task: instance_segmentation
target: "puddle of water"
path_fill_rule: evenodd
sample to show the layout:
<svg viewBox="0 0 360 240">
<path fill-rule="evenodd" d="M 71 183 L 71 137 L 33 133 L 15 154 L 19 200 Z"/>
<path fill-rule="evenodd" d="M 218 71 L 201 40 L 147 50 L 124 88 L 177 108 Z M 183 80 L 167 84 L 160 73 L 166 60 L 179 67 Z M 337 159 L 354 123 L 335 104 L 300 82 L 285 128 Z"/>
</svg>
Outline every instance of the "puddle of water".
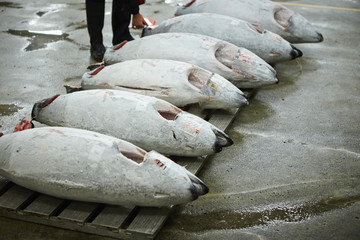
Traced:
<svg viewBox="0 0 360 240">
<path fill-rule="evenodd" d="M 18 106 L 14 104 L 0 104 L 0 116 L 9 116 L 17 112 L 22 109 L 24 108 Z"/>
<path fill-rule="evenodd" d="M 22 8 L 22 7 L 21 5 L 17 3 L 10 2 L 4 1 L 6 2 L 0 2 L 0 7 L 16 8 Z"/>
<path fill-rule="evenodd" d="M 264 225 L 277 221 L 289 222 L 298 222 L 306 220 L 313 216 L 321 214 L 325 212 L 346 207 L 356 202 L 360 201 L 360 196 L 353 196 L 355 197 L 343 198 L 330 198 L 324 199 L 318 202 L 310 202 L 300 206 L 290 207 L 286 206 L 282 207 L 277 207 L 252 211 L 232 211 L 212 212 L 199 215 L 182 214 L 175 218 L 170 219 L 169 224 L 174 225 L 178 225 L 190 232 L 198 232 L 207 229 L 219 230 L 222 229 L 238 229 Z"/>
<path fill-rule="evenodd" d="M 71 40 L 67 39 L 69 35 L 59 30 L 41 31 L 19 30 L 8 29 L 7 33 L 18 36 L 27 37 L 30 44 L 23 50 L 27 51 L 31 51 L 39 49 L 44 48 L 46 47 L 48 43 L 54 42 L 62 40 Z"/>
</svg>

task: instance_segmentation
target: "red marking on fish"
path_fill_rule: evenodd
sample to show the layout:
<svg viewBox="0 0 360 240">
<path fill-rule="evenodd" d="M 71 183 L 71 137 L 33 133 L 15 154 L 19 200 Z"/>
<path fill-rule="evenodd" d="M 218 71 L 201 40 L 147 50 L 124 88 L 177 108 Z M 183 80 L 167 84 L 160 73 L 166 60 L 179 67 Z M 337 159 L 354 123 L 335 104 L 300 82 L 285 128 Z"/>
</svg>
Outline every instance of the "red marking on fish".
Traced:
<svg viewBox="0 0 360 240">
<path fill-rule="evenodd" d="M 60 96 L 60 94 L 58 94 L 53 97 L 51 99 L 41 106 L 41 108 L 44 108 L 51 104 L 56 98 Z"/>
<path fill-rule="evenodd" d="M 239 60 L 248 64 L 252 63 L 251 62 L 250 59 L 246 56 L 244 55 L 240 55 L 238 58 Z"/>
<path fill-rule="evenodd" d="M 49 129 L 50 132 L 58 133 L 59 134 L 65 136 L 64 132 L 61 131 L 56 129 Z"/>
<path fill-rule="evenodd" d="M 145 60 L 141 62 L 141 66 L 144 67 L 145 64 L 147 64 L 153 67 L 157 66 L 153 63 L 147 60 Z"/>
<path fill-rule="evenodd" d="M 181 124 L 185 127 L 193 131 L 197 134 L 199 133 L 199 129 L 197 129 L 194 127 L 186 123 L 182 122 Z"/>
<path fill-rule="evenodd" d="M 271 34 L 270 36 L 269 34 L 269 37 L 280 43 L 281 43 L 282 40 L 280 40 L 282 39 Z"/>
<path fill-rule="evenodd" d="M 118 50 L 124 46 L 124 45 L 129 41 L 125 40 L 124 41 L 114 47 L 115 52 L 117 50 Z"/>
<path fill-rule="evenodd" d="M 114 96 L 114 93 L 110 91 L 106 91 L 104 95 L 104 100 L 103 101 L 105 102 L 107 98 L 107 96 Z"/>
<path fill-rule="evenodd" d="M 90 74 L 92 76 L 93 76 L 100 72 L 104 67 L 105 66 L 101 66 L 99 67 Z"/>
<path fill-rule="evenodd" d="M 108 87 L 110 85 L 107 83 L 100 83 L 99 86 L 104 87 Z"/>
<path fill-rule="evenodd" d="M 191 6 L 196 0 L 192 0 L 192 1 L 185 5 L 184 7 L 186 8 Z"/>
</svg>

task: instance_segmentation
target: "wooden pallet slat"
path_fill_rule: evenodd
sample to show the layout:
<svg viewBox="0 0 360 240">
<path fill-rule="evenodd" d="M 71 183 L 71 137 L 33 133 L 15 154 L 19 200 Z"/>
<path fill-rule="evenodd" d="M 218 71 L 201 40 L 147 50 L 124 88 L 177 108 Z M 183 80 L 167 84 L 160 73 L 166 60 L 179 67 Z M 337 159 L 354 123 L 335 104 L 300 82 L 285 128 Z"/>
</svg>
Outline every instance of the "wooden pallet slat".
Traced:
<svg viewBox="0 0 360 240">
<path fill-rule="evenodd" d="M 71 221 L 79 223 L 84 223 L 93 216 L 93 212 L 97 209 L 103 205 L 100 204 L 87 202 L 83 202 L 73 201 L 67 207 L 67 208 L 62 211 L 57 217 L 58 219 Z"/>
<path fill-rule="evenodd" d="M 61 199 L 50 196 L 48 195 L 42 194 L 37 198 L 30 204 L 24 210 L 25 213 L 38 215 L 40 216 L 47 217 L 47 218 L 51 216 L 58 211 L 59 208 L 61 208 L 66 200 Z"/>
<path fill-rule="evenodd" d="M 33 198 L 36 193 L 30 190 L 23 187 L 17 185 L 13 185 L 13 186 L 0 196 L 0 207 L 5 208 L 11 210 L 16 210 L 20 209 L 27 204 L 30 199 Z"/>
<path fill-rule="evenodd" d="M 109 228 L 118 229 L 123 227 L 133 211 L 136 209 L 134 208 L 127 208 L 119 206 L 108 205 L 104 207 L 104 208 L 98 216 L 93 220 L 91 224 L 97 226 Z"/>
<path fill-rule="evenodd" d="M 142 208 L 127 229 L 128 232 L 133 233 L 140 233 L 146 235 L 147 238 L 154 238 L 167 219 L 173 208 L 173 206 L 169 207 L 165 207 L 159 208 L 152 207 Z"/>
</svg>

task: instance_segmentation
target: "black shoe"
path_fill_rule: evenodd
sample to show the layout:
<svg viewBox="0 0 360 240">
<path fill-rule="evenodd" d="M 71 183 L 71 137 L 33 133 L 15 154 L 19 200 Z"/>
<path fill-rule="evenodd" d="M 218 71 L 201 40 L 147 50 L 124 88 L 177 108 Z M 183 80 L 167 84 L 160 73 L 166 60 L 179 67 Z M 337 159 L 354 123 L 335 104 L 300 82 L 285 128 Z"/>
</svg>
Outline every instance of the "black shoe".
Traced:
<svg viewBox="0 0 360 240">
<path fill-rule="evenodd" d="M 93 44 L 92 46 L 91 44 L 90 54 L 91 52 L 91 57 L 95 60 L 99 62 L 103 61 L 103 58 L 106 50 L 103 44 Z"/>
</svg>

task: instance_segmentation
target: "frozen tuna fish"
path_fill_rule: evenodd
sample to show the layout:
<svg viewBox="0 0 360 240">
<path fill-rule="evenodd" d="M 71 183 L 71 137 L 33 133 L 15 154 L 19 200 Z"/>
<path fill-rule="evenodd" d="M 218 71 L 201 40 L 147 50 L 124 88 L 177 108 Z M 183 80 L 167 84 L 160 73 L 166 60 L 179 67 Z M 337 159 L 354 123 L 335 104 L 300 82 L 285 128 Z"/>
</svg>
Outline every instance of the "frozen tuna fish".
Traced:
<svg viewBox="0 0 360 240">
<path fill-rule="evenodd" d="M 166 206 L 184 203 L 194 200 L 199 196 L 207 193 L 208 189 L 202 181 L 183 167 L 154 151 L 148 152 L 128 142 L 109 136 L 85 130 L 69 128 L 48 127 L 20 131 L 0 137 L 0 174 L 19 185 L 46 194 L 61 198 L 118 205 L 159 206 Z"/>
<path fill-rule="evenodd" d="M 163 33 L 145 37 L 128 42 L 124 42 L 107 50 L 104 57 L 105 64 L 111 64 L 124 61 L 143 58 L 150 59 L 167 59 L 187 62 L 196 65 L 214 73 L 216 73 L 230 81 L 239 88 L 251 88 L 265 84 L 272 84 L 277 82 L 276 73 L 274 69 L 262 59 L 250 51 L 244 48 L 240 48 L 233 44 L 211 37 L 197 34 L 183 33 Z"/>
<path fill-rule="evenodd" d="M 185 112 L 173 105 L 163 100 L 134 93 L 116 90 L 86 90 L 63 95 L 57 95 L 52 98 L 43 100 L 36 103 L 33 108 L 32 115 L 32 119 L 51 126 L 59 126 L 79 128 L 93 131 L 113 136 L 130 142 L 148 151 L 154 150 L 163 154 L 183 156 L 198 156 L 211 154 L 222 151 L 222 147 L 230 146 L 233 142 L 225 133 L 206 121 L 192 114 Z"/>
<path fill-rule="evenodd" d="M 265 29 L 277 34 L 292 43 L 314 43 L 323 41 L 323 37 L 310 22 L 301 15 L 275 2 L 267 0 L 192 0 L 187 4 L 178 8 L 175 15 L 178 16 L 191 13 L 216 13 L 242 19 L 258 27 L 263 30 Z M 213 31 L 215 28 L 220 25 L 214 25 Z M 227 25 L 231 25 L 230 21 Z"/>
<path fill-rule="evenodd" d="M 227 80 L 219 75 L 210 72 L 197 66 L 183 62 L 163 59 L 138 59 L 118 63 L 104 67 L 100 67 L 92 71 L 85 73 L 82 78 L 81 88 L 86 90 L 103 88 L 120 90 L 133 92 L 144 95 L 160 98 L 179 107 L 182 107 L 191 104 L 199 104 L 200 108 L 216 109 L 223 108 L 221 109 L 235 108 L 248 104 L 243 92 Z"/>
<path fill-rule="evenodd" d="M 302 56 L 302 52 L 280 36 L 269 31 L 262 31 L 245 21 L 235 18 L 218 14 L 206 13 L 194 13 L 172 18 L 164 21 L 158 26 L 154 28 L 145 28 L 143 31 L 143 36 L 147 36 L 162 33 L 177 32 L 196 33 L 209 36 L 226 41 L 240 47 L 246 48 L 267 62 L 272 63 L 291 60 L 296 58 Z"/>
</svg>

